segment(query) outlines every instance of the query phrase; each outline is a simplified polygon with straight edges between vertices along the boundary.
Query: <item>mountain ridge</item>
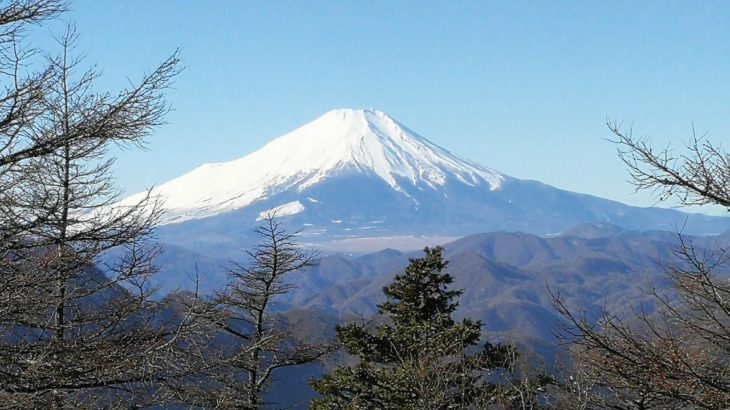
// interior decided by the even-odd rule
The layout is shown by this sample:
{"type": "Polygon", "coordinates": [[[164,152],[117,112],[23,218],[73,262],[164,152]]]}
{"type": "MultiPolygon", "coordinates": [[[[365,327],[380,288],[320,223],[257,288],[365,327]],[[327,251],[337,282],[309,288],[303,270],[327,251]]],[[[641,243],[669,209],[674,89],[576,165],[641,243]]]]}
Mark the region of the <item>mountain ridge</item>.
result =
{"type": "MultiPolygon", "coordinates": [[[[200,246],[225,257],[250,239],[250,231],[269,211],[274,210],[294,228],[303,228],[303,242],[314,244],[355,238],[402,237],[414,236],[457,237],[487,231],[521,231],[543,235],[558,234],[580,223],[601,223],[617,225],[627,229],[668,230],[684,227],[686,234],[718,234],[730,228],[730,218],[682,213],[671,209],[634,207],[598,197],[562,190],[535,180],[517,179],[495,170],[455,156],[384,113],[373,109],[365,110],[341,109],[330,111],[310,122],[272,141],[253,153],[232,161],[205,165],[159,186],[152,192],[164,201],[167,213],[159,230],[162,241],[196,249],[200,246]]],[[[144,193],[121,201],[128,205],[136,203],[144,193]]]]}

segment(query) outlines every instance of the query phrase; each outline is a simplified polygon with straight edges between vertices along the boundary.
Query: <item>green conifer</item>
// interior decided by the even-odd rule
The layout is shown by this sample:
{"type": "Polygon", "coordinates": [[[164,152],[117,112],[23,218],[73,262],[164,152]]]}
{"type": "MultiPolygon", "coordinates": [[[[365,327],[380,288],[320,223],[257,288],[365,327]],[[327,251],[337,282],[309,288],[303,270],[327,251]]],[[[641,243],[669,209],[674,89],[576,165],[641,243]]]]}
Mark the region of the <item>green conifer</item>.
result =
{"type": "Polygon", "coordinates": [[[463,291],[449,289],[454,277],[444,272],[447,262],[442,258],[443,248],[437,247],[432,249],[426,248],[424,257],[411,260],[404,273],[396,276],[394,282],[383,289],[388,301],[377,306],[384,323],[373,326],[366,324],[350,324],[336,329],[338,340],[346,352],[358,359],[355,365],[336,368],[332,373],[312,382],[313,387],[321,396],[312,402],[313,409],[436,409],[484,407],[502,392],[503,386],[491,382],[500,376],[497,372],[490,375],[490,370],[508,367],[509,358],[514,356],[515,351],[511,346],[486,343],[482,350],[477,349],[481,334],[481,322],[468,319],[457,322],[451,317],[458,306],[457,299],[463,291]]]}

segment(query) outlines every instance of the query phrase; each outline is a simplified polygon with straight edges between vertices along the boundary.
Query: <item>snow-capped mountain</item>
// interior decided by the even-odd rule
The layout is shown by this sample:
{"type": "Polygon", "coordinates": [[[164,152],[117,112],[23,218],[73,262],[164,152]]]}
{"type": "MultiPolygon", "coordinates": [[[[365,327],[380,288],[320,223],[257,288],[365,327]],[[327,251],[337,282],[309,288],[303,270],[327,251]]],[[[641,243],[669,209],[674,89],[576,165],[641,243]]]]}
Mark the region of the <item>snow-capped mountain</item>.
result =
{"type": "MultiPolygon", "coordinates": [[[[164,198],[167,210],[166,222],[176,222],[207,217],[238,209],[288,190],[303,191],[331,177],[350,172],[369,174],[377,177],[394,190],[407,196],[411,186],[437,190],[451,180],[470,186],[488,185],[492,190],[499,188],[505,178],[495,171],[459,158],[415,133],[382,112],[375,110],[338,109],[329,112],[309,123],[272,141],[254,153],[230,162],[206,164],[157,188],[156,193],[164,198]]],[[[304,211],[305,207],[300,201],[281,205],[279,214],[291,214],[304,211]]],[[[315,198],[307,198],[308,202],[317,203],[315,198]]],[[[141,199],[137,195],[129,201],[141,199]]]]}
{"type": "MultiPolygon", "coordinates": [[[[520,180],[456,156],[419,135],[382,112],[375,110],[338,109],[328,112],[311,122],[272,141],[254,153],[229,162],[204,165],[157,187],[154,193],[164,200],[167,213],[160,231],[163,238],[179,244],[210,246],[214,243],[237,243],[266,212],[273,209],[280,216],[286,216],[293,227],[303,227],[312,240],[328,240],[351,237],[413,235],[444,235],[457,236],[500,229],[517,230],[541,234],[558,233],[578,223],[608,222],[630,228],[671,230],[684,224],[685,232],[718,233],[730,227],[729,219],[686,214],[668,209],[638,208],[591,196],[564,191],[536,181],[520,180]]],[[[123,203],[135,203],[143,194],[127,198],[123,203]]]]}

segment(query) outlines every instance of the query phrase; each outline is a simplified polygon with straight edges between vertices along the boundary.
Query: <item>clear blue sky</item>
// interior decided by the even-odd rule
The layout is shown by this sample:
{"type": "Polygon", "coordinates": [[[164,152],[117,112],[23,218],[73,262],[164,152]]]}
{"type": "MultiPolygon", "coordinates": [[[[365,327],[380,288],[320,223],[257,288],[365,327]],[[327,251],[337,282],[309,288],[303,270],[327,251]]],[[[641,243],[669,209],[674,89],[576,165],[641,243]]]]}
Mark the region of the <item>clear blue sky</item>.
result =
{"type": "Polygon", "coordinates": [[[117,89],[180,48],[186,67],[168,96],[175,109],[168,117],[169,124],[157,130],[149,139],[149,151],[120,153],[117,173],[119,183],[129,194],[170,179],[203,163],[229,160],[248,154],[274,138],[334,108],[378,108],[451,152],[520,178],[535,179],[563,188],[641,205],[654,203],[648,194],[635,195],[617,155],[604,121],[609,118],[634,126],[636,133],[653,135],[657,144],[679,143],[689,137],[692,124],[716,143],[730,141],[730,2],[540,1],[525,2],[369,1],[287,1],[265,2],[226,1],[74,0],[63,19],[75,21],[82,36],[78,48],[104,72],[99,89],[117,89]]]}

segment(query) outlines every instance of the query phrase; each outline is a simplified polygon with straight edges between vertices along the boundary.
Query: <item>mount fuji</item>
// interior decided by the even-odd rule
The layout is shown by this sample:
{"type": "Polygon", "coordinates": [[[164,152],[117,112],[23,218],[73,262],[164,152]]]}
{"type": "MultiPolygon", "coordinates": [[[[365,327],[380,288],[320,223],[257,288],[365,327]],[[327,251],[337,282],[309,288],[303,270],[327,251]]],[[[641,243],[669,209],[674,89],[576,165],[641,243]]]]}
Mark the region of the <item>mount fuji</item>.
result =
{"type": "MultiPolygon", "coordinates": [[[[521,231],[539,234],[556,234],[580,223],[609,223],[632,229],[672,230],[682,226],[687,233],[718,233],[730,228],[730,219],[657,208],[639,208],[592,196],[565,191],[536,181],[513,178],[500,172],[453,155],[380,111],[371,110],[338,109],[329,112],[289,133],[275,139],[254,153],[229,162],[203,165],[154,189],[153,193],[164,201],[167,213],[159,230],[161,240],[185,247],[225,249],[246,239],[253,226],[270,210],[287,219],[287,226],[304,228],[303,233],[309,242],[324,242],[351,238],[413,236],[458,236],[496,230],[521,231]]],[[[123,200],[121,204],[133,204],[145,194],[141,193],[123,200]]]]}

